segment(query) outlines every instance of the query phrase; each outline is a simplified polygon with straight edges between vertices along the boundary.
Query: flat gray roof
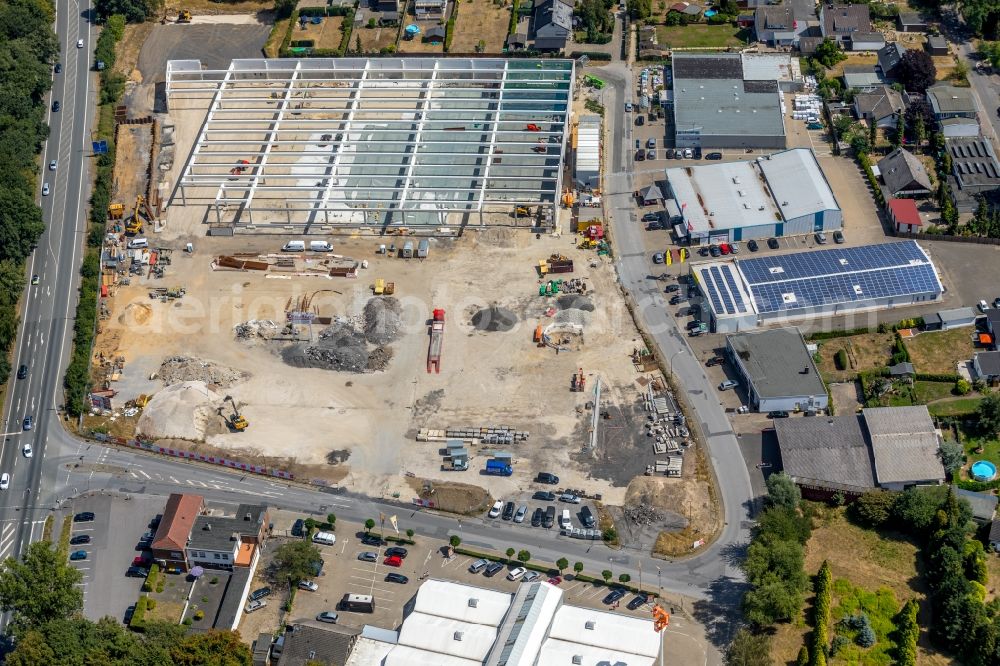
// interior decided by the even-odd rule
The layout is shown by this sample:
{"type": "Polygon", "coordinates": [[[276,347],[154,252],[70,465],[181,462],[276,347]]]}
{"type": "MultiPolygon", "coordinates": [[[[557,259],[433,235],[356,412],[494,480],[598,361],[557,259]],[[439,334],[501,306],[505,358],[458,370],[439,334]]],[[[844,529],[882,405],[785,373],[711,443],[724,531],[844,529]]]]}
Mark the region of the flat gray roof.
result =
{"type": "Polygon", "coordinates": [[[952,138],[946,140],[946,149],[952,156],[952,172],[962,188],[969,187],[987,187],[1000,185],[1000,165],[989,141],[981,137],[974,138],[952,138]]]}
{"type": "Polygon", "coordinates": [[[681,132],[699,130],[701,135],[720,135],[785,136],[780,104],[780,94],[775,81],[753,81],[745,82],[741,79],[714,79],[674,80],[676,130],[681,132]]]}
{"type": "Polygon", "coordinates": [[[799,330],[795,327],[784,327],[769,330],[741,333],[728,336],[727,343],[744,369],[757,394],[762,398],[772,398],[802,396],[826,396],[827,390],[799,330]]]}

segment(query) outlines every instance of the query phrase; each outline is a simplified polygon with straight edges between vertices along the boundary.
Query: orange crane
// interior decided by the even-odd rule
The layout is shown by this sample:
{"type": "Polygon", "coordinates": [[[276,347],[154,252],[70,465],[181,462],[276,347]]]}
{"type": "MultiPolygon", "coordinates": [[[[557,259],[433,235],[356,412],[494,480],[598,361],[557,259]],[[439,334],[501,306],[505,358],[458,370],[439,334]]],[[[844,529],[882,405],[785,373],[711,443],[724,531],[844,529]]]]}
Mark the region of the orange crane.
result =
{"type": "Polygon", "coordinates": [[[440,361],[443,344],[443,340],[445,320],[445,310],[441,309],[433,309],[432,318],[430,328],[430,338],[428,351],[427,368],[428,373],[432,372],[436,373],[440,373],[440,361]]]}

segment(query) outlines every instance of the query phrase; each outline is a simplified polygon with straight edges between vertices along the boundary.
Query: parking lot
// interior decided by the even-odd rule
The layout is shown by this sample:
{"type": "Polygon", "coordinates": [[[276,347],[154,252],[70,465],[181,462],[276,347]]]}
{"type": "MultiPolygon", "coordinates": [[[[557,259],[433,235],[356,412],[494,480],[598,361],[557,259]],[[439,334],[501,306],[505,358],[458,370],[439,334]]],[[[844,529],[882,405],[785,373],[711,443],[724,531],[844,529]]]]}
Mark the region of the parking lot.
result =
{"type": "Polygon", "coordinates": [[[107,615],[122,621],[126,609],[138,599],[143,578],[126,577],[126,572],[139,552],[137,546],[152,519],[163,510],[162,498],[151,497],[113,496],[97,494],[82,497],[73,502],[70,513],[65,514],[65,518],[72,520],[73,515],[92,511],[95,520],[73,523],[71,537],[90,536],[90,543],[70,545],[70,552],[82,550],[86,553],[86,559],[70,562],[83,574],[84,616],[95,621],[107,615]]]}

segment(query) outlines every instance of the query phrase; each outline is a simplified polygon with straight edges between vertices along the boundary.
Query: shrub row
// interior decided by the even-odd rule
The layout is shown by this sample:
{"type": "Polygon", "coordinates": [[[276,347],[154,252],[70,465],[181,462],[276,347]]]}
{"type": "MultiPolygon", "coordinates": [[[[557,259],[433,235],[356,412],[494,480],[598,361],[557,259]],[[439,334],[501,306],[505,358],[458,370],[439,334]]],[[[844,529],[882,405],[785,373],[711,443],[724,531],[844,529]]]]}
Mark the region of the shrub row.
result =
{"type": "Polygon", "coordinates": [[[917,643],[919,639],[920,629],[917,618],[919,608],[915,599],[909,599],[895,619],[896,631],[896,658],[895,663],[899,666],[915,666],[917,662],[917,643]]]}
{"type": "Polygon", "coordinates": [[[147,595],[141,595],[137,602],[131,619],[129,624],[129,628],[139,632],[144,631],[146,622],[146,613],[149,608],[149,602],[151,601],[147,595]]]}
{"type": "Polygon", "coordinates": [[[915,373],[915,380],[921,381],[951,383],[957,382],[960,377],[957,373],[915,373]]]}
{"type": "Polygon", "coordinates": [[[832,598],[832,575],[828,561],[824,560],[814,582],[815,597],[814,618],[814,626],[810,664],[814,666],[823,666],[826,662],[826,653],[828,641],[828,633],[827,628],[830,618],[832,598]]]}
{"type": "Polygon", "coordinates": [[[995,479],[992,481],[986,482],[982,482],[970,479],[960,479],[954,482],[961,489],[976,492],[984,492],[996,489],[1000,489],[1000,479],[995,479]]]}
{"type": "Polygon", "coordinates": [[[516,35],[519,16],[519,0],[513,0],[512,4],[511,15],[508,32],[509,35],[516,35]]]}
{"type": "Polygon", "coordinates": [[[872,333],[873,329],[866,327],[861,328],[849,329],[844,330],[818,331],[806,336],[809,341],[819,341],[872,333]]]}
{"type": "Polygon", "coordinates": [[[585,55],[591,60],[598,61],[611,61],[611,54],[600,52],[579,51],[575,51],[569,54],[569,57],[573,59],[577,59],[585,55]]]}
{"type": "MultiPolygon", "coordinates": [[[[354,10],[350,7],[334,7],[329,6],[325,7],[304,7],[298,10],[298,15],[311,17],[318,16],[325,16],[329,17],[346,16],[354,10]]],[[[297,22],[297,17],[294,22],[297,22]]]]}

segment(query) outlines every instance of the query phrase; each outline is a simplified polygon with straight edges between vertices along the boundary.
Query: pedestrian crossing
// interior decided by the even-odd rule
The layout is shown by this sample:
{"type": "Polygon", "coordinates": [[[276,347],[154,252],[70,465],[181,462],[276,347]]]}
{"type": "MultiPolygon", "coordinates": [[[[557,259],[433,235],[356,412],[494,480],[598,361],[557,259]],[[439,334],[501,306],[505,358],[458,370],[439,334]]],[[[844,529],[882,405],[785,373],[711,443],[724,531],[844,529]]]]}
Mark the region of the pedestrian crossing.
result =
{"type": "MultiPolygon", "coordinates": [[[[16,539],[18,529],[20,525],[20,519],[14,519],[3,523],[2,527],[0,527],[0,561],[11,556],[17,556],[21,553],[14,553],[13,549],[16,539]]],[[[44,532],[45,519],[31,522],[28,534],[22,543],[22,551],[29,544],[42,539],[44,532]]]]}

